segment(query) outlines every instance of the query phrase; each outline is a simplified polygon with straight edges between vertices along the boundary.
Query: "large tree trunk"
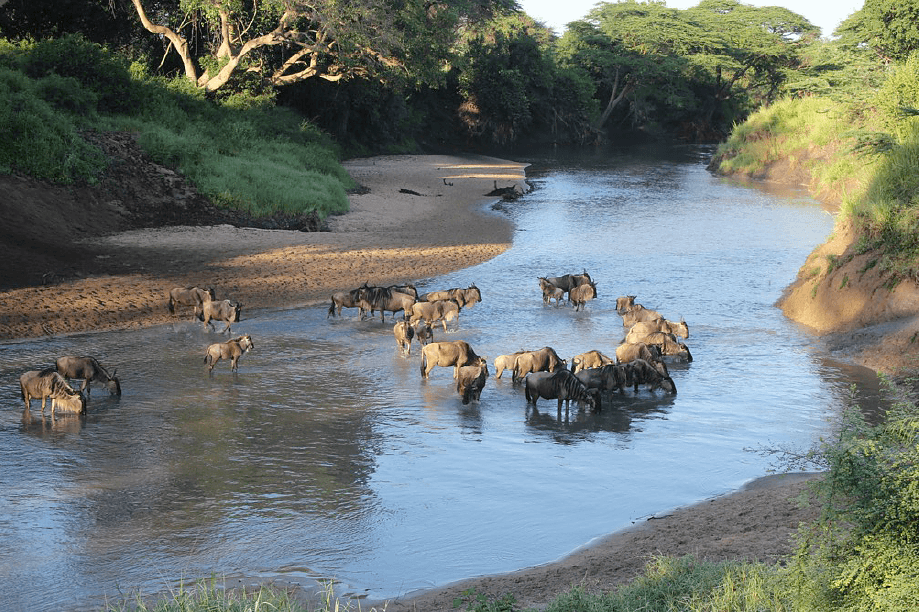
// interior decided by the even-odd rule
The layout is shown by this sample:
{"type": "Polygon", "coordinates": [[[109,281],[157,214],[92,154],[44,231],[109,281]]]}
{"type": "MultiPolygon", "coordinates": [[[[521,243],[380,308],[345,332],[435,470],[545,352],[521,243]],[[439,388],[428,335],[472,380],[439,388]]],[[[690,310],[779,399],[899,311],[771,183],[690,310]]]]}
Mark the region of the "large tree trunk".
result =
{"type": "Polygon", "coordinates": [[[600,130],[608,119],[616,107],[628,93],[634,90],[634,86],[627,78],[620,91],[619,84],[620,77],[619,72],[619,68],[617,67],[609,100],[605,108],[595,126],[595,129],[600,130]]]}

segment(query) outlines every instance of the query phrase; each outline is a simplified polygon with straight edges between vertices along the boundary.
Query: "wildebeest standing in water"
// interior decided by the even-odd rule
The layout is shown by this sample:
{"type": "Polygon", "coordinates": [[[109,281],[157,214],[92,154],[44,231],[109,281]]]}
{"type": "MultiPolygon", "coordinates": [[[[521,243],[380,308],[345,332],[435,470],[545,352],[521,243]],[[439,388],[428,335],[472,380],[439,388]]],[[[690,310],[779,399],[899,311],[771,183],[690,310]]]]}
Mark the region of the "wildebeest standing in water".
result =
{"type": "Polygon", "coordinates": [[[118,369],[113,369],[111,374],[93,357],[64,356],[56,359],[56,370],[67,379],[83,379],[80,390],[90,394],[90,382],[99,382],[105,385],[110,394],[120,396],[121,392],[120,381],[116,375],[118,369]]]}
{"type": "Polygon", "coordinates": [[[205,331],[211,329],[211,321],[221,321],[225,323],[225,328],[219,333],[231,333],[231,324],[240,321],[241,311],[241,304],[225,299],[218,301],[208,301],[203,303],[198,313],[198,319],[204,322],[205,331]]]}
{"type": "Polygon", "coordinates": [[[573,373],[577,374],[580,370],[592,368],[597,368],[605,365],[614,364],[615,360],[605,355],[601,352],[597,350],[593,350],[574,356],[571,360],[571,369],[573,373]]]}
{"type": "Polygon", "coordinates": [[[467,404],[471,401],[479,401],[487,378],[489,374],[486,361],[483,358],[478,364],[462,366],[458,369],[456,391],[462,395],[462,404],[467,404]]]}
{"type": "Polygon", "coordinates": [[[595,393],[568,370],[563,368],[553,373],[547,372],[537,372],[528,374],[525,381],[525,395],[527,402],[535,407],[538,398],[551,399],[557,399],[559,412],[561,412],[563,400],[569,406],[571,400],[575,400],[581,407],[585,405],[592,409],[596,408],[595,393]]]}
{"type": "Polygon", "coordinates": [[[576,311],[579,311],[586,306],[586,302],[593,299],[597,296],[596,287],[596,283],[589,282],[577,286],[571,289],[569,293],[569,300],[575,307],[576,311]]]}
{"type": "Polygon", "coordinates": [[[419,322],[413,325],[414,329],[414,334],[419,343],[422,347],[433,341],[433,330],[431,325],[425,322],[419,322]]]}
{"type": "Polygon", "coordinates": [[[422,295],[418,301],[423,301],[432,302],[442,300],[455,300],[460,308],[467,307],[472,307],[476,303],[482,301],[481,293],[474,283],[465,289],[459,288],[453,288],[446,290],[433,291],[422,295]]]}
{"type": "Polygon", "coordinates": [[[425,346],[422,350],[422,356],[420,369],[422,378],[427,378],[432,369],[437,366],[454,368],[453,378],[457,378],[460,366],[473,365],[487,360],[483,357],[478,356],[466,341],[453,341],[451,342],[433,342],[425,346]]]}
{"type": "Polygon", "coordinates": [[[393,287],[370,287],[361,287],[360,300],[360,307],[364,310],[370,310],[372,315],[375,311],[381,311],[381,321],[385,322],[385,311],[392,312],[394,318],[397,311],[403,311],[403,318],[407,319],[415,302],[415,298],[408,294],[393,287]]]}
{"type": "Polygon", "coordinates": [[[84,394],[73,389],[57,371],[55,367],[51,367],[38,371],[28,371],[20,376],[21,396],[25,405],[25,410],[29,412],[31,399],[41,399],[42,405],[41,414],[44,414],[47,399],[51,398],[51,416],[54,417],[57,405],[61,407],[62,411],[84,413],[86,409],[86,398],[84,394]]]}
{"type": "Polygon", "coordinates": [[[570,301],[570,290],[580,285],[593,282],[590,276],[585,269],[582,274],[566,274],[562,276],[552,277],[538,277],[540,283],[540,287],[543,288],[548,284],[558,288],[569,295],[568,297],[570,301]]]}
{"type": "Polygon", "coordinates": [[[623,315],[634,306],[634,301],[636,296],[632,295],[628,295],[617,298],[616,303],[616,310],[619,315],[623,315]]]}
{"type": "Polygon", "coordinates": [[[393,332],[401,354],[410,354],[411,350],[411,342],[415,335],[415,330],[409,322],[403,320],[395,323],[393,330],[393,332]]]}
{"type": "Polygon", "coordinates": [[[170,313],[175,313],[175,307],[176,305],[193,307],[196,315],[202,303],[216,299],[214,289],[210,287],[203,289],[196,286],[175,287],[169,292],[167,306],[170,313]]]}
{"type": "Polygon", "coordinates": [[[517,357],[514,367],[513,380],[515,383],[521,380],[529,373],[542,371],[553,372],[559,368],[566,368],[567,364],[565,360],[560,358],[557,353],[553,348],[547,346],[535,351],[525,351],[517,357]]]}
{"type": "Polygon", "coordinates": [[[661,388],[672,394],[676,394],[677,392],[675,384],[669,375],[662,374],[659,368],[641,359],[636,359],[623,366],[617,367],[626,367],[630,369],[634,390],[637,394],[640,385],[647,385],[648,389],[652,391],[657,388],[661,388]]]}
{"type": "Polygon", "coordinates": [[[347,307],[351,308],[355,307],[359,308],[358,318],[363,319],[364,311],[360,304],[360,295],[363,288],[368,286],[365,282],[363,286],[346,292],[337,292],[331,295],[331,303],[329,308],[327,317],[336,315],[341,316],[341,311],[343,307],[347,307]]]}
{"type": "Polygon", "coordinates": [[[519,351],[512,354],[504,355],[500,355],[494,359],[494,364],[496,372],[496,378],[501,378],[504,371],[506,370],[510,370],[513,378],[513,372],[516,366],[517,357],[529,351],[519,351]]]}
{"type": "Polygon", "coordinates": [[[208,372],[210,373],[215,365],[222,359],[228,359],[231,363],[231,370],[234,372],[238,371],[238,361],[241,356],[254,347],[250,336],[247,334],[225,342],[212,344],[207,348],[204,359],[208,366],[208,372]]]}

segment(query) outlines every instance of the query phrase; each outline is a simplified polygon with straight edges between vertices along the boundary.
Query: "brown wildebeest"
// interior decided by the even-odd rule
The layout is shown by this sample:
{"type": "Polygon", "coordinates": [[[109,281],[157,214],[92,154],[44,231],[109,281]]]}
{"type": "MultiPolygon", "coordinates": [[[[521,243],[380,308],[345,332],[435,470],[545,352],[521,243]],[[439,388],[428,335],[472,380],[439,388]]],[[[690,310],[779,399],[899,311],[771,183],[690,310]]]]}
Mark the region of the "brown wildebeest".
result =
{"type": "Polygon", "coordinates": [[[561,289],[547,282],[543,285],[544,279],[540,279],[543,295],[543,301],[546,305],[550,304],[553,299],[557,308],[560,304],[560,300],[564,299],[564,291],[561,289]]]}
{"type": "Polygon", "coordinates": [[[175,313],[175,306],[193,306],[196,315],[203,302],[216,299],[214,289],[210,287],[203,289],[196,286],[188,286],[186,287],[178,287],[171,289],[168,295],[168,299],[167,306],[170,313],[175,313]]]}
{"type": "Polygon", "coordinates": [[[461,308],[466,307],[472,307],[476,303],[482,301],[481,293],[474,283],[465,289],[459,288],[453,288],[446,290],[433,291],[422,295],[418,300],[431,302],[451,299],[456,301],[461,308]]]}
{"type": "Polygon", "coordinates": [[[648,309],[639,304],[635,304],[627,311],[621,314],[623,321],[623,326],[632,328],[632,326],[641,321],[651,321],[663,318],[661,314],[654,310],[648,309]]]}
{"type": "Polygon", "coordinates": [[[367,286],[367,282],[363,286],[346,292],[335,292],[330,298],[331,303],[328,311],[327,318],[330,316],[341,316],[341,311],[343,307],[355,307],[359,308],[358,318],[363,318],[364,311],[360,304],[360,297],[361,289],[367,286]]]}
{"type": "Polygon", "coordinates": [[[93,357],[64,356],[56,359],[56,370],[67,379],[83,379],[80,389],[90,395],[90,382],[98,382],[103,383],[112,395],[121,395],[120,381],[116,375],[117,369],[113,369],[111,374],[93,357]]]}
{"type": "Polygon", "coordinates": [[[616,361],[597,350],[593,350],[574,356],[571,360],[571,370],[575,374],[584,369],[595,368],[610,364],[614,364],[616,361]]]}
{"type": "Polygon", "coordinates": [[[577,286],[571,289],[569,293],[569,302],[574,304],[576,311],[579,311],[586,306],[586,302],[593,299],[597,296],[596,287],[596,283],[589,282],[577,286]]]}
{"type": "Polygon", "coordinates": [[[419,322],[414,325],[414,333],[419,343],[422,347],[430,343],[433,339],[433,331],[431,325],[424,322],[419,322]]]}
{"type": "Polygon", "coordinates": [[[630,332],[626,337],[624,344],[635,343],[643,343],[652,346],[657,347],[662,357],[674,357],[678,360],[692,362],[693,358],[686,344],[678,341],[674,335],[661,332],[654,332],[650,334],[643,335],[633,334],[630,332]]]}
{"type": "Polygon", "coordinates": [[[462,366],[458,371],[456,389],[462,396],[462,403],[467,404],[473,400],[477,402],[480,400],[481,393],[489,374],[486,361],[482,360],[478,364],[462,366]]]}
{"type": "Polygon", "coordinates": [[[437,366],[447,367],[454,366],[453,378],[457,378],[459,368],[465,365],[474,365],[486,359],[477,355],[466,341],[454,341],[452,342],[433,342],[427,345],[422,349],[421,372],[422,378],[427,378],[431,370],[437,366]]]}
{"type": "Polygon", "coordinates": [[[494,364],[496,372],[496,377],[500,379],[505,369],[509,370],[513,373],[516,363],[517,358],[522,354],[526,353],[528,351],[519,351],[515,353],[507,355],[500,355],[494,359],[494,364]]]}
{"type": "Polygon", "coordinates": [[[625,335],[624,343],[643,343],[651,345],[660,345],[667,341],[672,342],[677,342],[676,336],[670,333],[658,331],[648,333],[644,333],[640,331],[631,331],[635,329],[634,327],[625,335]]]}
{"type": "Polygon", "coordinates": [[[204,322],[204,326],[206,330],[211,329],[211,321],[221,321],[225,323],[225,327],[220,333],[231,333],[231,324],[240,320],[241,312],[241,305],[226,299],[218,301],[207,301],[202,304],[198,314],[198,319],[204,322]]]}
{"type": "Polygon", "coordinates": [[[412,306],[415,302],[415,298],[408,294],[391,287],[385,287],[363,286],[360,292],[360,307],[373,313],[381,311],[381,321],[385,322],[385,311],[392,312],[394,318],[397,311],[403,311],[403,318],[408,319],[412,306]]]}
{"type": "Polygon", "coordinates": [[[635,393],[638,392],[639,385],[647,385],[648,389],[652,391],[657,388],[661,388],[672,394],[677,394],[676,387],[672,379],[668,376],[663,375],[655,366],[641,359],[636,359],[629,363],[619,367],[625,367],[630,369],[635,393]]]}
{"type": "Polygon", "coordinates": [[[74,390],[53,366],[39,371],[27,371],[19,377],[21,395],[27,412],[30,408],[31,399],[41,399],[42,407],[41,412],[43,416],[46,405],[46,399],[51,398],[51,415],[53,419],[57,405],[61,406],[62,411],[84,413],[86,409],[86,398],[83,393],[74,390]]]}
{"type": "Polygon", "coordinates": [[[544,282],[550,284],[568,294],[570,299],[570,290],[580,285],[593,282],[590,276],[585,269],[582,274],[566,274],[562,276],[552,277],[538,277],[541,288],[545,287],[544,282]]]}
{"type": "Polygon", "coordinates": [[[630,328],[630,332],[648,333],[659,332],[670,333],[685,339],[689,337],[688,325],[682,317],[679,323],[673,322],[662,318],[650,321],[640,321],[636,323],[630,328]]]}
{"type": "Polygon", "coordinates": [[[227,341],[222,343],[215,343],[208,346],[204,357],[204,361],[208,366],[208,372],[210,373],[215,365],[222,359],[230,359],[231,369],[235,373],[238,369],[238,361],[241,356],[254,347],[251,337],[247,334],[227,341]]]}
{"type": "Polygon", "coordinates": [[[525,382],[525,395],[527,402],[535,406],[539,398],[550,399],[558,399],[558,411],[561,412],[563,400],[569,407],[571,399],[577,401],[580,407],[587,405],[593,410],[596,406],[595,394],[571,372],[563,368],[553,373],[549,372],[538,372],[527,374],[525,382]]]}
{"type": "Polygon", "coordinates": [[[514,368],[513,379],[515,382],[520,380],[529,373],[542,371],[553,372],[559,368],[565,368],[567,364],[565,360],[561,359],[553,348],[549,347],[545,347],[535,351],[526,351],[517,358],[514,368]]]}
{"type": "Polygon", "coordinates": [[[395,323],[393,330],[393,332],[401,354],[410,354],[411,350],[411,342],[415,335],[415,329],[411,326],[409,322],[403,320],[395,323]]]}
{"type": "Polygon", "coordinates": [[[649,345],[640,341],[639,343],[624,343],[619,345],[616,350],[616,359],[619,364],[627,363],[636,359],[642,359],[652,363],[661,361],[661,356],[660,349],[655,345],[649,345]]]}
{"type": "Polygon", "coordinates": [[[624,296],[617,298],[616,303],[616,310],[619,315],[622,315],[633,307],[636,296],[628,295],[630,296],[624,296]]]}
{"type": "Polygon", "coordinates": [[[429,326],[441,321],[444,331],[446,333],[448,321],[458,320],[458,315],[460,311],[460,307],[459,303],[452,299],[444,299],[446,300],[424,301],[415,302],[411,307],[410,314],[410,321],[414,324],[424,320],[429,326]]]}

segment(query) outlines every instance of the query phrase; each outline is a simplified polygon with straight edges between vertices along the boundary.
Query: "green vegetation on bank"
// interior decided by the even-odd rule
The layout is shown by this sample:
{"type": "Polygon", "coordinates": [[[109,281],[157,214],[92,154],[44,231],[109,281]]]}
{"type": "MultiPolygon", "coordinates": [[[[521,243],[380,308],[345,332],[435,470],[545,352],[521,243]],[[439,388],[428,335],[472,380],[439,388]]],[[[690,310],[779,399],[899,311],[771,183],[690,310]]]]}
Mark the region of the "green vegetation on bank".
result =
{"type": "Polygon", "coordinates": [[[336,144],[314,126],[291,111],[274,105],[272,100],[239,94],[216,103],[205,98],[202,92],[184,82],[148,76],[140,67],[77,35],[35,43],[0,44],[0,152],[0,169],[60,183],[95,182],[108,164],[100,149],[84,136],[87,132],[125,131],[136,134],[138,143],[154,161],[179,171],[217,204],[263,217],[278,213],[293,215],[316,211],[320,217],[347,210],[347,190],[355,185],[340,164],[336,144]]]}

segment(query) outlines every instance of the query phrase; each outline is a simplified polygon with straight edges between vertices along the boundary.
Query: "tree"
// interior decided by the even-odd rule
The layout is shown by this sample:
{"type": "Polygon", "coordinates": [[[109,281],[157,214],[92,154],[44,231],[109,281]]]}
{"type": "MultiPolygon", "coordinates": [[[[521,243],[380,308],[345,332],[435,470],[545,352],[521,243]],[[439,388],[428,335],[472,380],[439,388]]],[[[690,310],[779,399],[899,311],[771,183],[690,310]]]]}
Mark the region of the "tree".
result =
{"type": "Polygon", "coordinates": [[[207,92],[217,91],[240,73],[257,73],[272,86],[282,86],[315,77],[333,81],[355,75],[380,75],[392,71],[420,80],[435,78],[441,73],[460,18],[488,12],[493,4],[510,0],[462,2],[458,0],[351,0],[344,2],[332,0],[180,0],[176,3],[147,0],[131,0],[145,30],[163,38],[167,54],[174,51],[180,58],[185,77],[207,92]]]}
{"type": "Polygon", "coordinates": [[[919,0],[866,0],[863,8],[852,15],[837,28],[837,32],[844,41],[850,44],[860,44],[870,46],[887,62],[904,62],[912,51],[919,49],[919,0]]]}

